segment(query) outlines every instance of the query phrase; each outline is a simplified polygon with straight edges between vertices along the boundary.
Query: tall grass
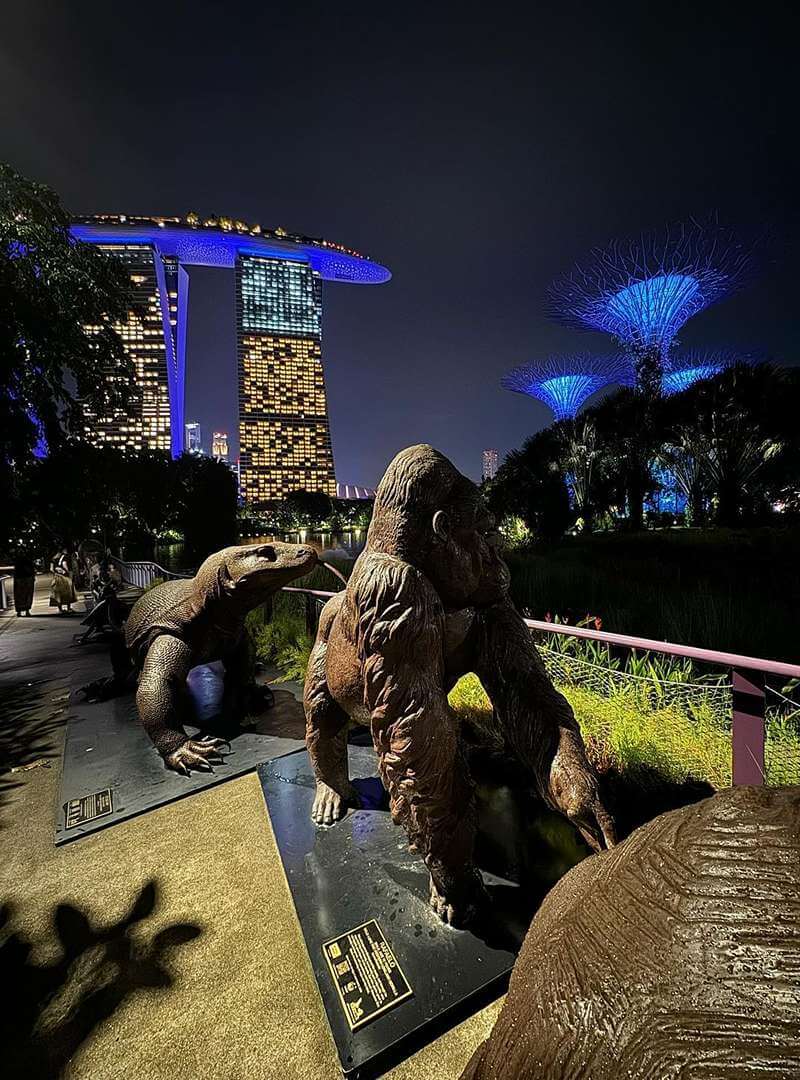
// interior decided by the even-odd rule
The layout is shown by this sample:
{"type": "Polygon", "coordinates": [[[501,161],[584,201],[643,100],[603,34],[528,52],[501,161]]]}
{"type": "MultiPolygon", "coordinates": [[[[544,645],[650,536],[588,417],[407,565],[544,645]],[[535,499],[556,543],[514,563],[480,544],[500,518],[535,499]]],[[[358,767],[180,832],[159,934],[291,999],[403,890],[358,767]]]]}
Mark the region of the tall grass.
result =
{"type": "Polygon", "coordinates": [[[281,674],[275,681],[304,681],[313,641],[307,632],[304,607],[304,597],[295,594],[280,592],[273,597],[271,614],[263,605],[247,615],[246,626],[254,658],[264,664],[278,668],[281,674]]]}
{"type": "MultiPolygon", "coordinates": [[[[689,779],[706,781],[717,789],[731,784],[731,722],[721,718],[715,710],[700,703],[689,715],[678,707],[652,708],[638,690],[620,691],[608,698],[583,687],[560,685],[560,689],[572,706],[594,765],[603,773],[613,766],[621,772],[637,774],[643,778],[653,774],[677,784],[689,779]]],[[[776,718],[767,725],[766,760],[766,783],[773,784],[800,784],[800,730],[796,720],[776,718]]],[[[450,703],[460,718],[474,728],[484,730],[491,725],[491,705],[476,675],[467,675],[451,690],[450,703]]]]}
{"type": "MultiPolygon", "coordinates": [[[[604,537],[596,536],[510,553],[513,598],[535,618],[572,610],[577,620],[588,612],[603,616],[603,629],[782,659],[797,656],[799,599],[794,557],[797,530],[759,530],[763,544],[750,532],[744,536],[719,530],[712,533],[691,532],[604,537]]],[[[731,718],[698,694],[689,705],[667,704],[671,699],[660,692],[664,683],[714,682],[717,673],[702,675],[689,663],[645,654],[622,657],[608,647],[547,634],[547,647],[619,673],[622,678],[611,680],[601,694],[591,687],[563,682],[558,686],[572,704],[593,761],[602,772],[610,768],[673,781],[703,780],[718,788],[731,784],[731,718]]],[[[272,622],[265,622],[263,611],[253,612],[247,622],[255,653],[263,662],[279,667],[285,679],[303,680],[312,643],[306,631],[304,596],[283,592],[274,598],[272,622]]],[[[767,725],[766,781],[771,784],[800,783],[800,714],[771,717],[767,725]]],[[[476,676],[464,676],[451,693],[450,702],[464,722],[485,732],[491,729],[491,706],[476,676]]],[[[293,585],[334,592],[343,588],[341,581],[321,565],[293,585]]],[[[348,578],[354,561],[341,559],[336,567],[348,578]]]]}

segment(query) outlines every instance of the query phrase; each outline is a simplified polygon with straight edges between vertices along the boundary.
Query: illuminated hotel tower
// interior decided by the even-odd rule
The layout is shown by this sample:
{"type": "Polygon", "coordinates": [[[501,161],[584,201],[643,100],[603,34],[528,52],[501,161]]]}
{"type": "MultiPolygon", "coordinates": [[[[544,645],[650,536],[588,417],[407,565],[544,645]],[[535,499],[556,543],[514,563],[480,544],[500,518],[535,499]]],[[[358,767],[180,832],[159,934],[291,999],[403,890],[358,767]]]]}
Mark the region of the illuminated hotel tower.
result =
{"type": "Polygon", "coordinates": [[[227,462],[229,455],[228,432],[214,431],[212,438],[212,457],[227,462]]]}
{"type": "MultiPolygon", "coordinates": [[[[177,262],[173,257],[160,255],[151,244],[99,244],[99,248],[111,253],[123,263],[129,278],[127,319],[115,324],[134,367],[134,394],[125,409],[102,414],[85,409],[85,430],[87,438],[96,444],[106,443],[138,449],[171,449],[171,412],[170,371],[175,362],[177,307],[177,262]]],[[[116,370],[107,370],[106,379],[113,380],[122,377],[116,370]]]]}
{"type": "Polygon", "coordinates": [[[236,264],[241,494],[247,501],[258,502],[280,498],[283,493],[301,488],[336,496],[336,487],[322,363],[322,286],[319,273],[306,263],[241,255],[236,264]]]}
{"type": "Polygon", "coordinates": [[[134,364],[137,400],[123,412],[106,418],[86,412],[87,429],[94,441],[171,450],[174,457],[182,453],[189,280],[185,265],[202,265],[235,269],[236,287],[241,494],[253,503],[280,498],[299,488],[336,495],[336,487],[322,363],[322,281],[377,285],[390,279],[388,269],[341,245],[223,218],[200,219],[192,213],[184,219],[105,214],[76,220],[70,229],[77,239],[96,244],[124,261],[131,278],[131,303],[128,318],[119,328],[134,364]]]}

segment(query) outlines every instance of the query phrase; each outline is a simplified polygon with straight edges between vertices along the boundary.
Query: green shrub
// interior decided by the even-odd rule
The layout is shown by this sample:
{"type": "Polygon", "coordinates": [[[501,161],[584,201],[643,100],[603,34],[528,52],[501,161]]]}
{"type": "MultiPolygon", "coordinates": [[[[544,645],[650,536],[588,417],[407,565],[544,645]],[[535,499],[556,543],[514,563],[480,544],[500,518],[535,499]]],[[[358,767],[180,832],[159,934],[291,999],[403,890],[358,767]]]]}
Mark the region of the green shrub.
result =
{"type": "Polygon", "coordinates": [[[277,682],[293,680],[300,682],[304,680],[313,641],[307,633],[302,598],[295,594],[281,593],[273,598],[272,615],[269,619],[263,606],[248,614],[246,626],[256,660],[278,668],[282,672],[277,682]]]}

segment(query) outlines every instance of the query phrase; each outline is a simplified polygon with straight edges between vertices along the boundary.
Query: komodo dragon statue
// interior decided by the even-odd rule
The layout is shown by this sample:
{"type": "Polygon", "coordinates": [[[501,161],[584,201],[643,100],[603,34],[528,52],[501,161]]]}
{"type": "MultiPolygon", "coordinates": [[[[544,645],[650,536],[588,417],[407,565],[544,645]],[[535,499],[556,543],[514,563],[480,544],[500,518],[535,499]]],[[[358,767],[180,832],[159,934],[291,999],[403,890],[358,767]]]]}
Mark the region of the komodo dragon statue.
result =
{"type": "MultiPolygon", "coordinates": [[[[191,769],[210,770],[211,764],[221,762],[220,750],[226,740],[215,737],[189,738],[182,725],[189,715],[190,701],[186,686],[187,674],[195,666],[221,660],[225,668],[223,715],[237,716],[257,702],[259,691],[254,682],[244,625],[246,615],[291,581],[309,572],[317,562],[316,552],[310,547],[281,543],[227,547],[206,558],[193,578],[164,582],[143,595],[134,605],[125,626],[125,645],[135,672],[140,672],[136,701],[140,720],[167,767],[189,776],[191,769]]],[[[116,682],[122,674],[115,663],[116,682]]]]}

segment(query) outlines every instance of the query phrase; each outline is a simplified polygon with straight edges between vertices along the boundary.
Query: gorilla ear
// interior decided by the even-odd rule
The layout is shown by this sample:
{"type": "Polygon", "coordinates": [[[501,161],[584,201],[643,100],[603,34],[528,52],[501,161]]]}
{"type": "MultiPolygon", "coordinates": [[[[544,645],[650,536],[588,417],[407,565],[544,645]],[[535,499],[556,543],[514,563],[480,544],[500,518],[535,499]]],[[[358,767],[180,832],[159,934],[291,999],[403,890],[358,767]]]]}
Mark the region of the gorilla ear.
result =
{"type": "Polygon", "coordinates": [[[439,539],[446,542],[450,539],[450,522],[448,514],[445,511],[439,510],[435,512],[432,521],[432,525],[434,533],[439,539]]]}

